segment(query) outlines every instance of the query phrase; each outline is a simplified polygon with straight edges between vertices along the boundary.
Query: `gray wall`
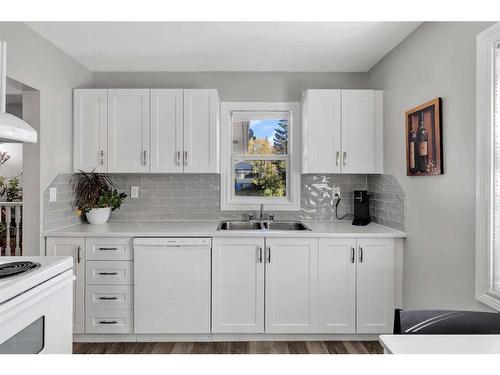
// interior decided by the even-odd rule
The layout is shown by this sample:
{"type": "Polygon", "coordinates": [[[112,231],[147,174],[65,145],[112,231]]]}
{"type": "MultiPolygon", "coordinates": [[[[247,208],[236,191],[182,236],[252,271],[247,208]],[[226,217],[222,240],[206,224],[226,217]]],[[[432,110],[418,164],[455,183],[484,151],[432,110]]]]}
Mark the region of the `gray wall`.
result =
{"type": "MultiPolygon", "coordinates": [[[[26,113],[26,120],[36,122],[35,127],[38,131],[38,145],[24,145],[24,196],[31,201],[25,203],[23,217],[29,216],[30,220],[25,220],[23,230],[30,233],[30,239],[24,249],[24,255],[38,255],[40,251],[37,239],[41,240],[42,224],[42,192],[59,173],[71,171],[72,153],[72,92],[74,87],[91,86],[94,74],[21,22],[0,22],[0,40],[7,41],[7,76],[25,85],[39,91],[39,97],[33,98],[32,107],[40,113],[26,113]]],[[[31,112],[31,108],[23,108],[23,117],[26,111],[31,112]]]]}
{"type": "Polygon", "coordinates": [[[94,87],[99,88],[217,88],[222,101],[300,101],[302,92],[305,88],[368,88],[368,73],[319,73],[235,72],[95,72],[94,77],[94,87]]]}
{"type": "Polygon", "coordinates": [[[476,69],[475,37],[478,33],[488,27],[489,23],[425,23],[420,27],[374,67],[369,73],[370,87],[384,90],[384,171],[395,176],[407,194],[407,234],[404,256],[404,268],[403,303],[405,308],[445,308],[478,309],[485,308],[474,299],[475,193],[475,80],[476,69]],[[445,174],[440,176],[406,177],[405,155],[404,112],[439,96],[443,98],[443,137],[445,174]]]}
{"type": "Polygon", "coordinates": [[[54,178],[58,173],[71,171],[72,151],[72,91],[74,87],[91,86],[93,81],[93,74],[76,61],[21,22],[0,22],[0,40],[7,41],[7,76],[23,84],[40,91],[41,111],[39,139],[41,151],[40,157],[41,185],[44,189],[54,178]]]}

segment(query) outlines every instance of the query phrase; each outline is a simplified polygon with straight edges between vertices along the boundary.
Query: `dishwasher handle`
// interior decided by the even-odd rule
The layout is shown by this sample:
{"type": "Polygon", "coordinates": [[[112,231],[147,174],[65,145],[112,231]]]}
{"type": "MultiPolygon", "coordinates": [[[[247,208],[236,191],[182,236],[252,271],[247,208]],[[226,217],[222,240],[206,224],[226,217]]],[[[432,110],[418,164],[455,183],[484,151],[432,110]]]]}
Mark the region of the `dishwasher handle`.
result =
{"type": "Polygon", "coordinates": [[[183,246],[190,247],[211,247],[211,238],[190,238],[188,237],[184,238],[174,237],[176,238],[162,237],[156,238],[134,238],[133,243],[134,247],[179,247],[183,246]]]}

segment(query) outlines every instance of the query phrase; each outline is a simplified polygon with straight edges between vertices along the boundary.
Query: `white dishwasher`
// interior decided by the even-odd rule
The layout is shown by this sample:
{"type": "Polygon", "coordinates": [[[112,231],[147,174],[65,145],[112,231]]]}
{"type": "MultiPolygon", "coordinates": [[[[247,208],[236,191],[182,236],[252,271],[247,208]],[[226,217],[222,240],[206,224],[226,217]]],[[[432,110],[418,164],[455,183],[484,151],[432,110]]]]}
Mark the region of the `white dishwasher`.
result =
{"type": "Polygon", "coordinates": [[[134,333],[210,333],[210,326],[211,264],[211,238],[134,238],[134,333]]]}

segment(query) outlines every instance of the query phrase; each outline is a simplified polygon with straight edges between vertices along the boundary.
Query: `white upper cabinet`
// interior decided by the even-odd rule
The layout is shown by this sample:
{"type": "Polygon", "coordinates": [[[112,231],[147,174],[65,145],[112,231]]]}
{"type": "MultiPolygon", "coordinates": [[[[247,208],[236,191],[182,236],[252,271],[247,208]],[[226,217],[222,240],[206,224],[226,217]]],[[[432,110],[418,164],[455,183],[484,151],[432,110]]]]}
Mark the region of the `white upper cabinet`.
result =
{"type": "Polygon", "coordinates": [[[317,280],[318,240],[314,238],[266,238],[266,260],[265,333],[312,333],[316,332],[317,316],[317,280]]]}
{"type": "Polygon", "coordinates": [[[108,95],[108,172],[113,173],[132,173],[149,172],[149,89],[109,89],[108,95]]]}
{"type": "Polygon", "coordinates": [[[305,90],[303,97],[303,130],[302,173],[383,173],[383,141],[382,92],[373,90],[305,90]]]}
{"type": "Polygon", "coordinates": [[[357,333],[392,333],[393,328],[394,310],[394,299],[395,271],[394,267],[395,259],[394,254],[395,252],[394,239],[372,238],[358,238],[357,259],[357,333]]]}
{"type": "Polygon", "coordinates": [[[375,171],[375,160],[374,156],[375,148],[375,127],[374,104],[374,90],[342,90],[342,132],[341,136],[342,140],[342,173],[366,173],[375,171]]]}
{"type": "Polygon", "coordinates": [[[81,170],[115,173],[219,173],[220,144],[219,139],[219,97],[216,89],[76,89],[74,93],[74,171],[81,170]]]}
{"type": "Polygon", "coordinates": [[[74,140],[73,169],[75,172],[81,170],[89,172],[95,169],[98,172],[107,172],[107,89],[74,89],[74,140]]]}
{"type": "Polygon", "coordinates": [[[341,90],[306,90],[303,95],[302,154],[302,167],[303,173],[340,173],[341,169],[340,161],[341,145],[340,139],[341,133],[341,90]]]}
{"type": "Polygon", "coordinates": [[[356,260],[355,256],[356,242],[356,238],[319,238],[318,275],[318,332],[323,333],[355,333],[356,289],[356,260]]]}
{"type": "Polygon", "coordinates": [[[230,238],[214,238],[212,254],[212,333],[264,333],[264,238],[230,238]]]}
{"type": "Polygon", "coordinates": [[[184,151],[183,156],[184,172],[189,173],[219,173],[219,157],[220,153],[219,146],[219,100],[217,90],[213,89],[188,89],[184,91],[184,151]]]}
{"type": "Polygon", "coordinates": [[[183,89],[151,89],[151,172],[158,173],[182,173],[184,169],[183,164],[183,155],[184,149],[183,140],[184,134],[183,89]]]}

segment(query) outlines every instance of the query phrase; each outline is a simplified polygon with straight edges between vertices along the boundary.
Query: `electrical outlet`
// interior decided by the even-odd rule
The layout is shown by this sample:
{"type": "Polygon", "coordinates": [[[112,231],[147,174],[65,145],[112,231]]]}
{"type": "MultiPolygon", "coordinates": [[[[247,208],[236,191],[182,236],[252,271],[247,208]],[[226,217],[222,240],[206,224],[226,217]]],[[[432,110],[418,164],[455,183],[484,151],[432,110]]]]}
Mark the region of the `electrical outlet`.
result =
{"type": "Polygon", "coordinates": [[[138,198],[139,196],[139,187],[137,186],[131,186],[131,198],[138,198]]]}
{"type": "Polygon", "coordinates": [[[57,200],[57,188],[55,187],[50,187],[49,190],[49,201],[52,202],[56,202],[57,200]]]}
{"type": "Polygon", "coordinates": [[[333,186],[332,189],[333,199],[339,199],[340,197],[341,192],[340,191],[340,187],[333,186]]]}

